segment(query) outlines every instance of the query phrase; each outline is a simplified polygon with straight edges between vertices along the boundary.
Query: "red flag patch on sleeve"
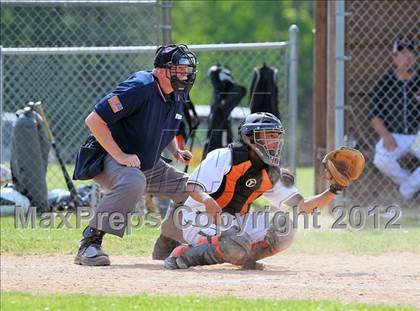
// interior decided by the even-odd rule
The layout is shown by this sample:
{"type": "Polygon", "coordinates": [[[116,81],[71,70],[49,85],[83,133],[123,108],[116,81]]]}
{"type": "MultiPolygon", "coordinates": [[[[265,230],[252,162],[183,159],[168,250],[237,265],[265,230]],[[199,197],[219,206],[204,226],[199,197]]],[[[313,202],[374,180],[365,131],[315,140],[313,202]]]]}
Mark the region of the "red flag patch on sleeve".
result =
{"type": "Polygon", "coordinates": [[[108,103],[111,108],[114,114],[115,113],[116,113],[122,110],[123,110],[123,106],[118,97],[119,96],[112,96],[108,101],[108,103]]]}

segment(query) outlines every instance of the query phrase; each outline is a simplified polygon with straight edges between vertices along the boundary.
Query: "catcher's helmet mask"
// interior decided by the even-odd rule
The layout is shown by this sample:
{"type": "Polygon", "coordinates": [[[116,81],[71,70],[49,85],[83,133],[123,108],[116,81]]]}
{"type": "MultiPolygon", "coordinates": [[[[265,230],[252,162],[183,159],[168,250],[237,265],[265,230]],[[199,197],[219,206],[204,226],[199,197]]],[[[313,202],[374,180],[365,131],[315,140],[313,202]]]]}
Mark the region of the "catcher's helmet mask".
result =
{"type": "Polygon", "coordinates": [[[265,164],[272,166],[279,166],[281,162],[281,152],[284,142],[282,137],[285,131],[280,120],[272,114],[263,112],[259,112],[248,115],[239,127],[239,134],[241,141],[247,145],[256,152],[256,153],[265,164]],[[272,133],[278,133],[278,135],[273,136],[272,133]]]}
{"type": "Polygon", "coordinates": [[[193,86],[196,76],[197,71],[196,69],[197,63],[196,56],[189,50],[187,46],[183,44],[173,45],[162,46],[157,49],[155,56],[154,66],[157,68],[164,68],[168,69],[166,75],[170,82],[172,87],[175,92],[182,92],[185,90],[189,90],[193,86]]]}

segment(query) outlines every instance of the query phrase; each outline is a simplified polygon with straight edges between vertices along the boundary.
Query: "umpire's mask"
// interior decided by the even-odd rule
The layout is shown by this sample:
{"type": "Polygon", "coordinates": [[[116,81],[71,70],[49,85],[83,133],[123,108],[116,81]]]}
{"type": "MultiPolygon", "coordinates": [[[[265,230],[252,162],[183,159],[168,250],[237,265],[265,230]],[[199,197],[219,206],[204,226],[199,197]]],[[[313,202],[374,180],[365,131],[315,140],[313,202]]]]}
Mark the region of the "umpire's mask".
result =
{"type": "Polygon", "coordinates": [[[171,85],[175,92],[180,92],[189,91],[193,85],[196,77],[196,69],[197,63],[196,56],[189,50],[187,46],[183,44],[171,45],[159,47],[155,55],[154,66],[158,68],[164,68],[169,69],[167,72],[167,77],[170,81],[171,85]]]}

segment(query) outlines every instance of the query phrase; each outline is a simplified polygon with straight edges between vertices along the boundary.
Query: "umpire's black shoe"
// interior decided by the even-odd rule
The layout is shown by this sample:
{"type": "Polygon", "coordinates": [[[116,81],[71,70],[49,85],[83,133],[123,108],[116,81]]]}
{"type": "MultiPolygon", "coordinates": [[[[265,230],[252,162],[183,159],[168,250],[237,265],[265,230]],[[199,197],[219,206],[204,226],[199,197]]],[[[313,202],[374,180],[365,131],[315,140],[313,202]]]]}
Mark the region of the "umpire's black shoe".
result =
{"type": "Polygon", "coordinates": [[[105,232],[96,229],[88,226],[83,232],[83,238],[80,245],[77,255],[74,261],[75,264],[90,266],[106,266],[110,265],[110,261],[108,255],[102,251],[101,246],[103,237],[105,232]]]}
{"type": "Polygon", "coordinates": [[[170,238],[166,237],[161,234],[157,240],[156,240],[152,254],[152,259],[155,260],[165,260],[177,246],[181,245],[180,243],[170,238]]]}

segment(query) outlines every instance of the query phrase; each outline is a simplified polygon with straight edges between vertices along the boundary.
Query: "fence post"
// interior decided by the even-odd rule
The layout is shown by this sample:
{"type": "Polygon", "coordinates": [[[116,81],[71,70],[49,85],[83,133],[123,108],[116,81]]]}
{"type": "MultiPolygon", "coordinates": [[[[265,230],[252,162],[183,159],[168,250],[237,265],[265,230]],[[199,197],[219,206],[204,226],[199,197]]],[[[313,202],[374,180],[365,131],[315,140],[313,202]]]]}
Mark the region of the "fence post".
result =
{"type": "Polygon", "coordinates": [[[1,44],[0,47],[0,111],[3,112],[3,50],[1,44]]]}
{"type": "MultiPolygon", "coordinates": [[[[344,96],[345,80],[344,76],[345,72],[344,38],[345,38],[345,0],[336,0],[336,34],[335,41],[336,45],[335,72],[336,85],[335,94],[335,147],[337,148],[344,145],[344,108],[345,100],[344,96]]],[[[346,203],[343,194],[338,194],[334,200],[335,206],[345,206],[346,203]]]]}
{"type": "Polygon", "coordinates": [[[171,32],[172,28],[171,19],[172,1],[162,1],[162,15],[163,15],[161,28],[162,30],[162,34],[163,44],[166,45],[172,43],[171,32]]]}
{"type": "Polygon", "coordinates": [[[344,122],[345,92],[345,80],[344,76],[345,70],[345,48],[344,44],[345,34],[345,0],[337,0],[336,3],[336,72],[336,81],[335,104],[335,117],[336,121],[335,132],[335,146],[336,148],[344,145],[344,122]]]}
{"type": "Polygon", "coordinates": [[[290,59],[289,76],[289,100],[290,118],[289,141],[289,161],[290,169],[294,172],[296,172],[296,147],[297,141],[296,137],[297,119],[297,81],[298,71],[297,73],[298,65],[298,34],[299,30],[297,26],[293,24],[289,28],[289,33],[290,51],[289,55],[290,59]]]}

